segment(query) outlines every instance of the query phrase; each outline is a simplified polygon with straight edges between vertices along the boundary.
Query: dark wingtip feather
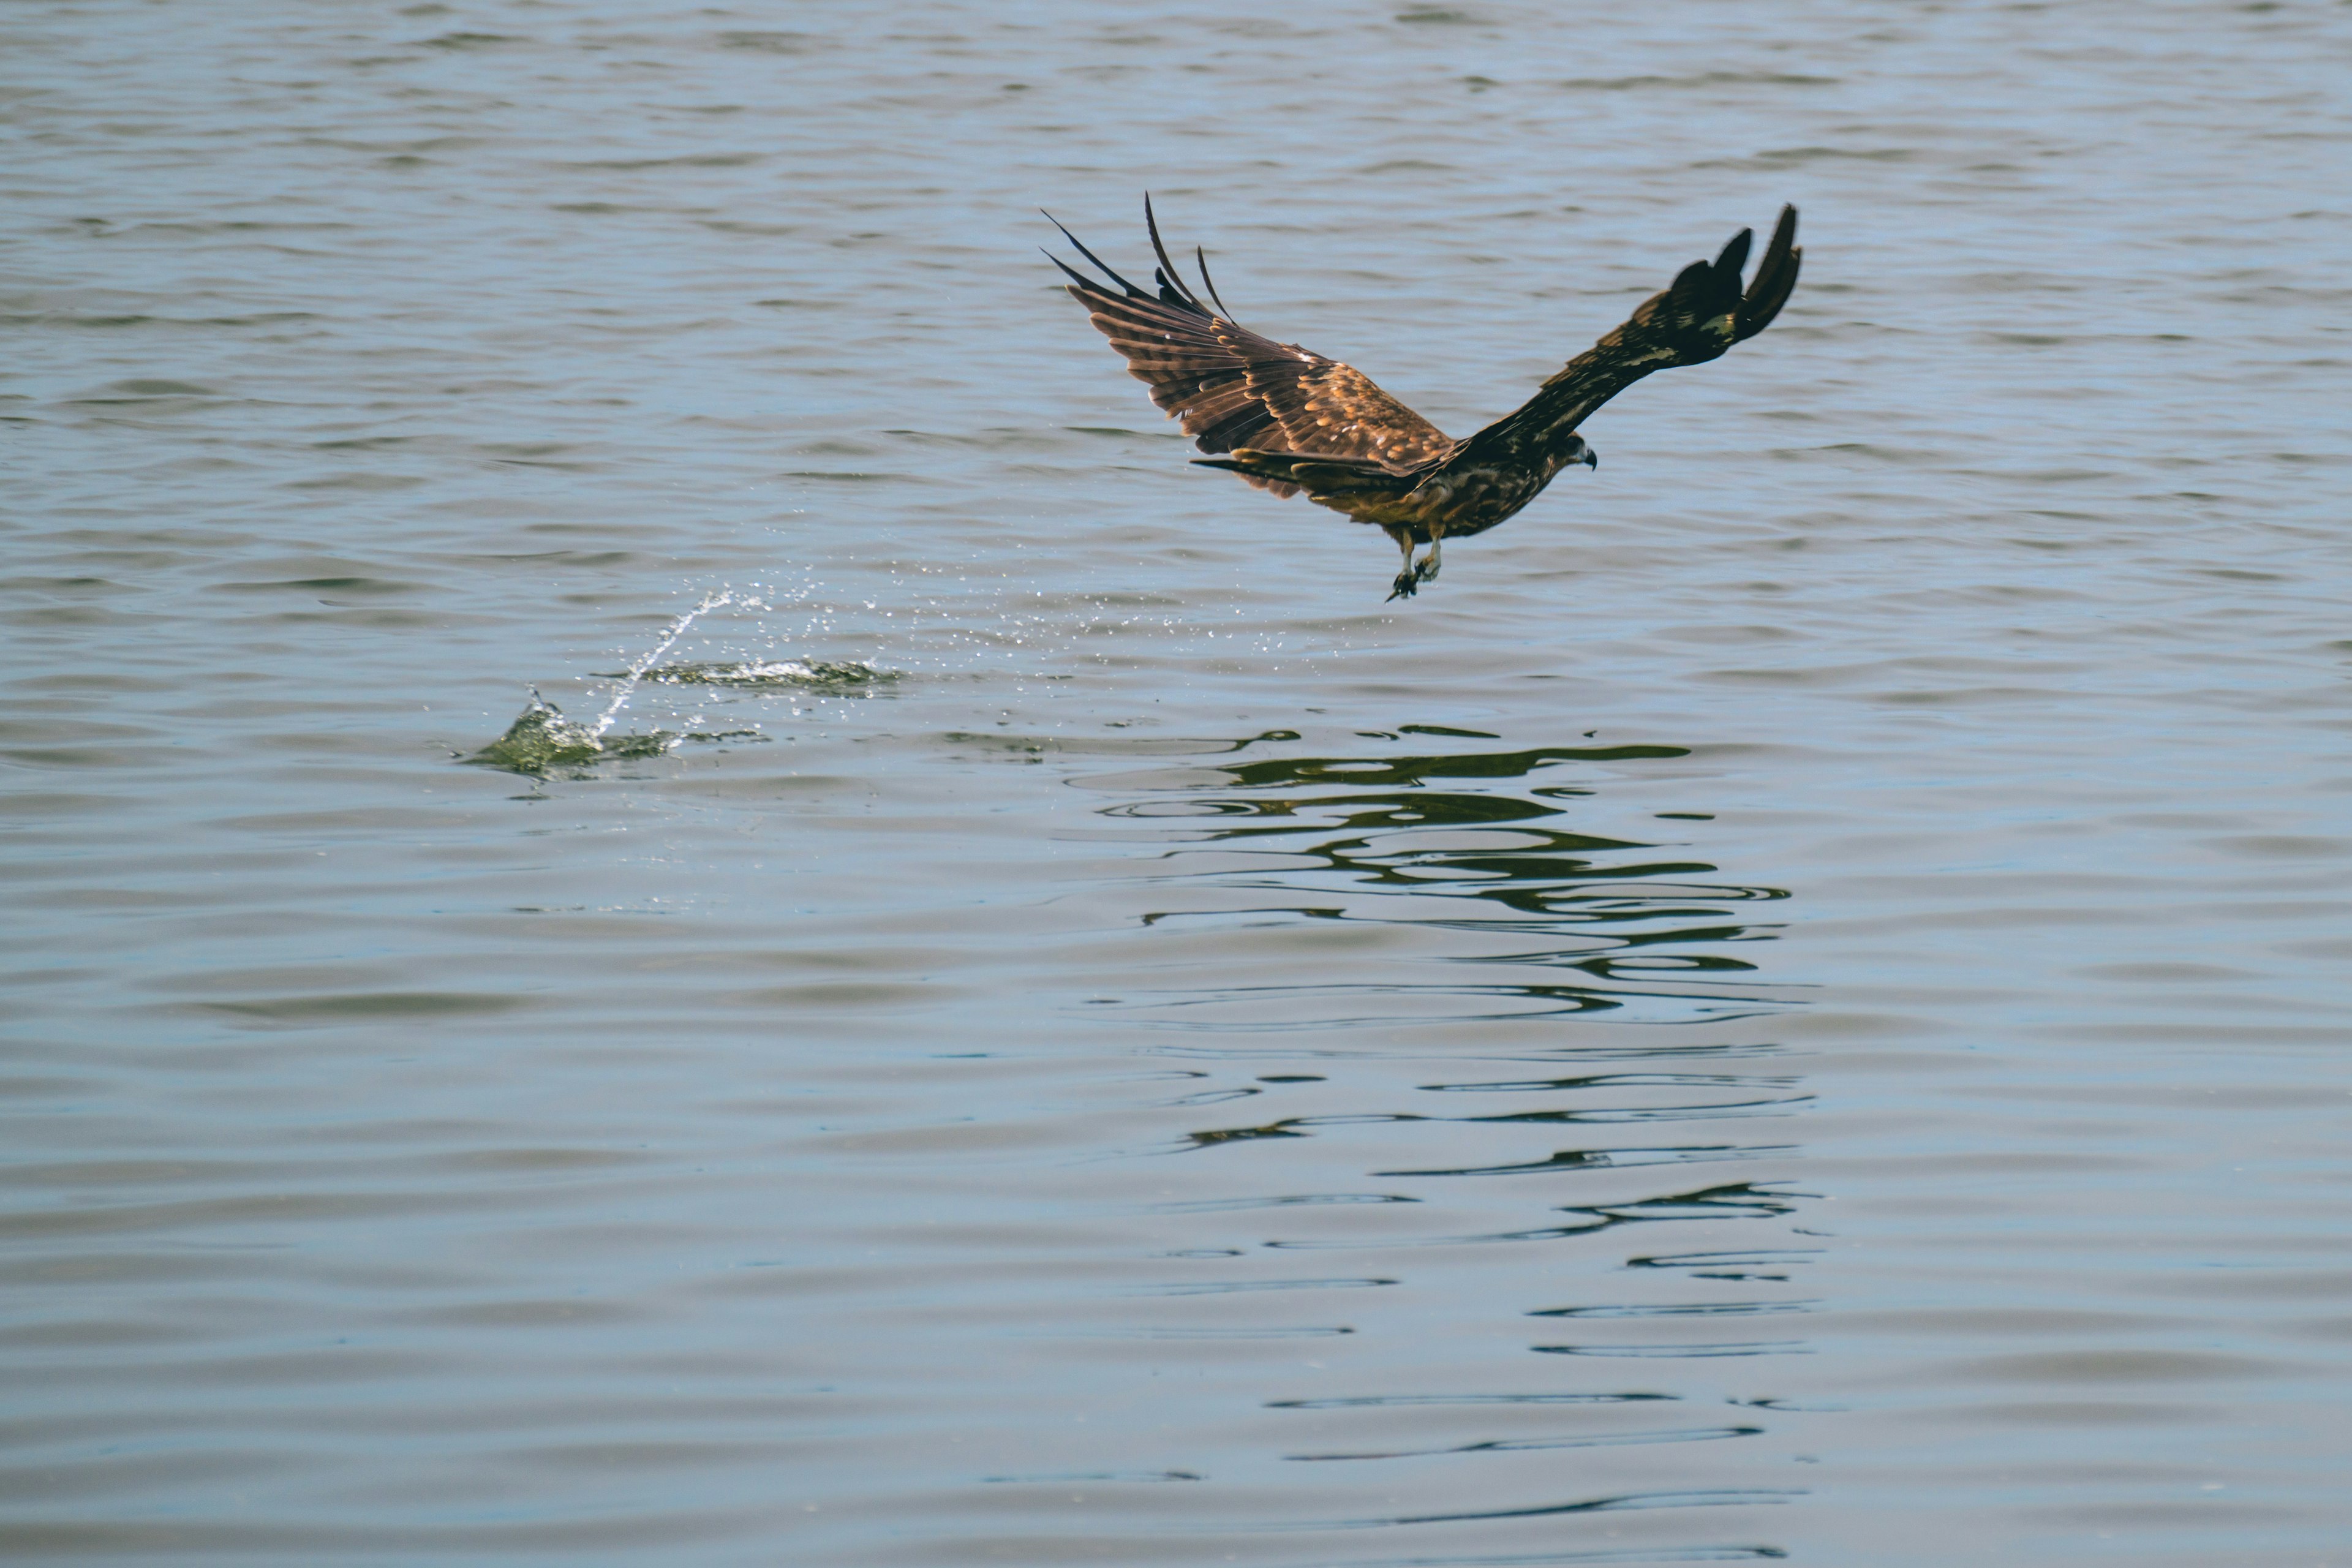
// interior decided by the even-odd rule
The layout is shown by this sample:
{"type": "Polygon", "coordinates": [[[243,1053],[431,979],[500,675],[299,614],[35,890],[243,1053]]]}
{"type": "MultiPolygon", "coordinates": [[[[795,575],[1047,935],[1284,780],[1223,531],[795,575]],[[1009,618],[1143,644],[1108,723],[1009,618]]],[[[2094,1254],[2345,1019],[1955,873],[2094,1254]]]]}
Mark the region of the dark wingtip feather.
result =
{"type": "Polygon", "coordinates": [[[1803,252],[1801,247],[1789,252],[1772,291],[1749,310],[1743,310],[1740,337],[1745,338],[1761,331],[1779,313],[1791,294],[1800,275],[1803,252]]]}
{"type": "Polygon", "coordinates": [[[1157,226],[1148,191],[1143,199],[1150,239],[1160,264],[1158,278],[1161,284],[1160,298],[1162,302],[1171,305],[1187,305],[1205,316],[1213,314],[1192,292],[1169,257],[1157,226]]]}
{"type": "Polygon", "coordinates": [[[1726,244],[1714,264],[1716,271],[1720,274],[1727,274],[1735,289],[1744,269],[1753,239],[1753,229],[1743,228],[1726,244]]]}
{"type": "MultiPolygon", "coordinates": [[[[1123,289],[1130,297],[1148,299],[1152,297],[1139,289],[1097,257],[1047,211],[1040,210],[1084,257],[1123,289]]],[[[1065,265],[1065,272],[1071,270],[1065,265]]]]}
{"type": "Polygon", "coordinates": [[[1792,245],[1799,219],[1796,207],[1784,205],[1767,250],[1740,309],[1735,341],[1743,341],[1763,331],[1778,314],[1793,290],[1801,266],[1802,249],[1792,245]]]}
{"type": "Polygon", "coordinates": [[[1694,306],[1714,280],[1713,269],[1708,262],[1700,260],[1692,263],[1678,273],[1668,290],[1669,301],[1678,307],[1694,306]]]}
{"type": "Polygon", "coordinates": [[[1219,311],[1224,314],[1227,321],[1231,320],[1229,310],[1224,306],[1215,288],[1205,261],[1205,252],[1203,247],[1196,246],[1196,260],[1203,284],[1219,311]]]}
{"type": "Polygon", "coordinates": [[[1041,252],[1072,280],[1071,289],[1074,293],[1089,291],[1098,294],[1107,293],[1100,285],[1070,267],[1061,259],[1041,247],[1041,252]]]}

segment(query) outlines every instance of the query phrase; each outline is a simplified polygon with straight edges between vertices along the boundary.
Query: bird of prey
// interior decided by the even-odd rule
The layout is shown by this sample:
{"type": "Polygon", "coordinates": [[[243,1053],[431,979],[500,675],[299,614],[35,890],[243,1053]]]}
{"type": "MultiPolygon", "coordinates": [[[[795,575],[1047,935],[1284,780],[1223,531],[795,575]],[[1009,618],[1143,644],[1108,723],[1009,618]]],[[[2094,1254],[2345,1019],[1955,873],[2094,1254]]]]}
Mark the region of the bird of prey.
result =
{"type": "Polygon", "coordinates": [[[1741,288],[1753,231],[1742,228],[1712,263],[1699,259],[1546,383],[1526,405],[1466,439],[1452,439],[1349,365],[1239,326],[1226,312],[1196,247],[1205,304],[1170,259],[1146,195],[1146,225],[1158,262],[1156,296],[1127,281],[1055,221],[1055,226],[1119,291],[1047,255],[1071,280],[1067,287],[1156,402],[1210,456],[1194,462],[1230,471],[1281,498],[1296,494],[1387,531],[1404,555],[1389,598],[1408,597],[1439,574],[1441,541],[1493,529],[1528,504],[1565,466],[1598,460],[1578,429],[1592,412],[1641,378],[1661,369],[1709,362],[1767,327],[1790,296],[1800,271],[1796,208],[1785,205],[1752,282],[1741,288]]]}

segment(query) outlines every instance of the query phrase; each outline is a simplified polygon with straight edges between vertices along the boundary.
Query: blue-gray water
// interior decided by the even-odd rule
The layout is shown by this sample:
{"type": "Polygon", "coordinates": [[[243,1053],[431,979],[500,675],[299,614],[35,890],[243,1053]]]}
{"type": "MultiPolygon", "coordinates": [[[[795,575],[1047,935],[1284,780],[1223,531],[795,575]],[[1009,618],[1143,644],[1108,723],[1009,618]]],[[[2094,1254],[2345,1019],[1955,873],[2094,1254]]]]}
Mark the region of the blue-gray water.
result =
{"type": "Polygon", "coordinates": [[[0,1556],[205,1563],[1502,1565],[1696,1562],[2282,1568],[2352,1563],[2352,851],[2346,401],[2352,8],[2313,4],[1444,5],[625,5],[607,0],[276,6],[27,0],[0,14],[0,486],[6,1058],[0,1073],[0,1556]],[[1601,456],[1397,605],[1379,534],[1198,469],[1036,255],[1047,206],[1116,264],[1140,263],[1144,189],[1246,322],[1354,363],[1457,435],[1499,414],[1685,262],[1799,203],[1807,270],[1781,321],[1719,363],[1645,382],[1586,426],[1601,456]],[[612,716],[605,755],[528,776],[474,763],[539,693],[591,727],[687,611],[717,595],[612,716]]]}

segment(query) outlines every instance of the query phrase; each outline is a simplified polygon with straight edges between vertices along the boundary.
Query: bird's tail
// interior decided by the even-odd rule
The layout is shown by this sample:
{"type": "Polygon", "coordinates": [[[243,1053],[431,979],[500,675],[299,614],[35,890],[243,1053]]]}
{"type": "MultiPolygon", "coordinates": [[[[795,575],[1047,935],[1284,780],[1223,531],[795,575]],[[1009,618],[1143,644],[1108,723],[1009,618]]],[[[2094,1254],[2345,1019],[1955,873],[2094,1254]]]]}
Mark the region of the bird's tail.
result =
{"type": "Polygon", "coordinates": [[[1284,486],[1305,491],[1318,502],[1400,497],[1412,489],[1422,475],[1419,469],[1401,470],[1373,459],[1281,452],[1241,447],[1222,457],[1192,459],[1198,465],[1231,471],[1270,487],[1284,486]]]}

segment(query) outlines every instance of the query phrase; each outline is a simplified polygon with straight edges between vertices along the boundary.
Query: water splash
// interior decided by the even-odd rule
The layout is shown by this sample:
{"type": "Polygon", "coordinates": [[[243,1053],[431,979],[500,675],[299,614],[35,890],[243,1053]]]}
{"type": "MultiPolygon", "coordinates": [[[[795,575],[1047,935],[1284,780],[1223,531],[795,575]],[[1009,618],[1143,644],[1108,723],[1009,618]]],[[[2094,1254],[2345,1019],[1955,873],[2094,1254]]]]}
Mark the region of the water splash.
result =
{"type": "Polygon", "coordinates": [[[711,592],[670,623],[655,644],[622,670],[598,676],[618,683],[593,724],[571,721],[534,689],[528,705],[499,739],[463,760],[541,779],[556,770],[574,770],[579,777],[599,762],[659,757],[685,742],[765,741],[757,728],[614,734],[614,726],[641,686],[710,686],[745,693],[784,692],[823,699],[867,694],[899,679],[900,672],[866,663],[791,658],[758,658],[719,663],[661,664],[704,615],[729,605],[761,612],[774,607],[769,599],[730,588],[711,592]]]}
{"type": "Polygon", "coordinates": [[[730,664],[692,663],[646,668],[641,677],[646,682],[663,685],[708,685],[751,690],[784,690],[827,694],[849,694],[898,680],[901,673],[860,661],[841,662],[796,659],[752,659],[730,664]]]}
{"type": "Polygon", "coordinates": [[[609,731],[649,669],[677,643],[698,618],[713,609],[740,603],[757,605],[757,599],[740,599],[730,590],[709,594],[673,622],[656,645],[631,664],[620,678],[620,685],[593,726],[569,720],[533,688],[529,704],[500,737],[464,761],[541,779],[555,769],[587,767],[601,761],[639,759],[664,755],[679,737],[662,731],[606,738],[609,731]]]}
{"type": "Polygon", "coordinates": [[[607,741],[587,726],[566,719],[559,709],[532,689],[529,705],[499,738],[464,760],[469,764],[491,767],[530,777],[543,778],[552,770],[584,767],[602,761],[647,758],[664,754],[677,738],[665,732],[622,736],[607,741]]]}
{"type": "Polygon", "coordinates": [[[670,627],[659,644],[631,665],[623,679],[623,684],[588,733],[592,741],[601,741],[635,690],[646,672],[682,638],[697,619],[709,611],[738,603],[731,590],[706,595],[694,608],[682,615],[670,627]]]}

